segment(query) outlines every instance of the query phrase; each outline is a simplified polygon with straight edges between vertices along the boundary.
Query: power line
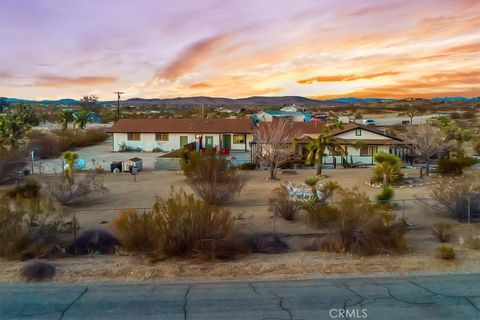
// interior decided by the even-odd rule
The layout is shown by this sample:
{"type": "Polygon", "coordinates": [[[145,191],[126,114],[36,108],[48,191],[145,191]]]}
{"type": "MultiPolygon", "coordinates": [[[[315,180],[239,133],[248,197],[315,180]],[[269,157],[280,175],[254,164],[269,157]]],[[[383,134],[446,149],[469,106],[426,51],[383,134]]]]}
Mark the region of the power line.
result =
{"type": "Polygon", "coordinates": [[[120,100],[121,94],[124,94],[124,92],[118,91],[113,93],[117,94],[117,120],[121,119],[120,118],[120,100]]]}

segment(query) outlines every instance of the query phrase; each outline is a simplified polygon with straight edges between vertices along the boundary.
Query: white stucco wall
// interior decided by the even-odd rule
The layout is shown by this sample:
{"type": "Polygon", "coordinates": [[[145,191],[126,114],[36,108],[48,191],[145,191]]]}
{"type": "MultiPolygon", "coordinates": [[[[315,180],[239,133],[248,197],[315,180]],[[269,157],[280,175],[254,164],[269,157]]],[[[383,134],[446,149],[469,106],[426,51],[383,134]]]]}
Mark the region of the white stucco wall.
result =
{"type": "MultiPolygon", "coordinates": [[[[113,133],[113,151],[119,151],[120,146],[124,141],[127,146],[134,148],[140,148],[144,151],[151,151],[155,148],[159,148],[163,151],[169,152],[180,148],[180,136],[188,136],[188,143],[199,140],[194,138],[196,134],[186,133],[185,134],[179,133],[169,133],[169,141],[155,141],[155,133],[141,133],[140,141],[132,141],[127,139],[127,133],[113,133]]],[[[219,148],[220,140],[220,134],[216,133],[203,133],[203,144],[205,147],[205,136],[213,136],[213,146],[219,148]]],[[[232,146],[232,150],[245,151],[245,144],[233,144],[233,134],[229,133],[225,133],[231,135],[232,146]]],[[[253,134],[247,134],[247,150],[250,150],[249,142],[253,141],[253,134]]]]}

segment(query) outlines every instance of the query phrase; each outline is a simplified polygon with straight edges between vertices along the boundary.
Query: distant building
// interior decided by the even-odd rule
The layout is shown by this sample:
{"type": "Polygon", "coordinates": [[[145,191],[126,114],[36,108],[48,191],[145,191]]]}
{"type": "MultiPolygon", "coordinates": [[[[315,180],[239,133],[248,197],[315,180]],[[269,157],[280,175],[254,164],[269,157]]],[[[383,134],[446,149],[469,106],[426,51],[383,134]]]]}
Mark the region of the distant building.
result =
{"type": "Polygon", "coordinates": [[[274,118],[281,118],[286,119],[293,122],[310,122],[312,117],[310,112],[299,111],[277,110],[265,110],[252,115],[252,119],[256,122],[272,122],[274,118]]]}

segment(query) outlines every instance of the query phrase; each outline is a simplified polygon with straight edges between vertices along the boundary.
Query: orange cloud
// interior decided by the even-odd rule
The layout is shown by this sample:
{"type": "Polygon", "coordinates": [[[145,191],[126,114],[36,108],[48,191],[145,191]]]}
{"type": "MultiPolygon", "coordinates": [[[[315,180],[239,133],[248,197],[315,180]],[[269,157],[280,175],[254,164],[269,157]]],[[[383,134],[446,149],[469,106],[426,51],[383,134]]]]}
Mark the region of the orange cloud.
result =
{"type": "Polygon", "coordinates": [[[188,87],[191,89],[203,89],[210,88],[213,86],[209,84],[204,82],[196,82],[198,83],[193,83],[188,87]]]}
{"type": "Polygon", "coordinates": [[[170,80],[177,78],[183,74],[193,69],[207,59],[209,55],[219,49],[219,48],[230,40],[231,36],[229,35],[222,34],[198,41],[188,47],[172,62],[161,72],[157,76],[170,80]]]}
{"type": "Polygon", "coordinates": [[[438,96],[469,96],[472,94],[471,83],[480,83],[480,70],[474,70],[463,72],[438,72],[420,77],[416,80],[406,80],[400,81],[396,84],[367,88],[345,94],[346,96],[367,97],[402,98],[407,97],[413,97],[430,98],[438,96]]]}
{"type": "Polygon", "coordinates": [[[108,76],[104,77],[100,76],[93,76],[71,77],[54,76],[48,75],[44,75],[37,78],[33,85],[35,86],[52,87],[61,87],[84,86],[92,86],[110,84],[116,81],[117,79],[116,77],[108,76]]]}
{"type": "Polygon", "coordinates": [[[313,77],[311,78],[298,80],[297,82],[301,84],[310,84],[316,82],[331,82],[352,81],[362,79],[371,79],[384,76],[397,75],[399,72],[392,72],[388,71],[390,72],[375,73],[360,75],[348,74],[350,75],[343,75],[321,76],[313,77]]]}

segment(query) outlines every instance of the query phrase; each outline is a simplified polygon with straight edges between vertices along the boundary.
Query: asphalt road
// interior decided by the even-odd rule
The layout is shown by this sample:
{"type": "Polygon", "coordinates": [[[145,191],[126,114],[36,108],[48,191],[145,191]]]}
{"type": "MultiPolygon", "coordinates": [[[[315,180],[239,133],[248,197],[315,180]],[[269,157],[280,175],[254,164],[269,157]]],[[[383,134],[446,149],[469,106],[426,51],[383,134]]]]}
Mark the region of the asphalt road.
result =
{"type": "Polygon", "coordinates": [[[243,320],[258,319],[270,320],[329,319],[450,319],[472,320],[480,319],[480,274],[448,275],[381,278],[376,277],[362,278],[341,278],[318,280],[271,281],[167,284],[163,283],[121,284],[95,284],[81,285],[48,283],[38,284],[0,284],[0,319],[170,319],[239,319],[243,320]]]}

